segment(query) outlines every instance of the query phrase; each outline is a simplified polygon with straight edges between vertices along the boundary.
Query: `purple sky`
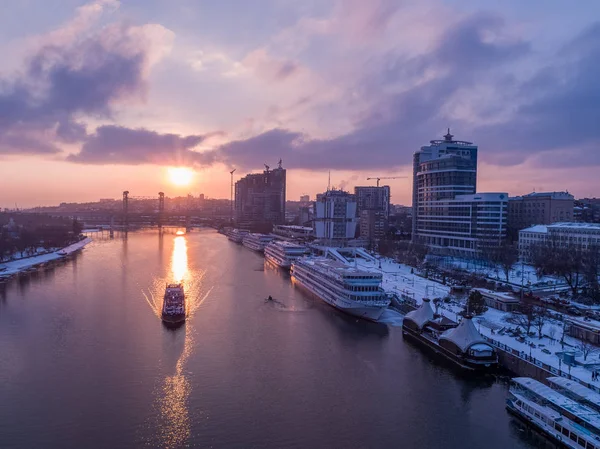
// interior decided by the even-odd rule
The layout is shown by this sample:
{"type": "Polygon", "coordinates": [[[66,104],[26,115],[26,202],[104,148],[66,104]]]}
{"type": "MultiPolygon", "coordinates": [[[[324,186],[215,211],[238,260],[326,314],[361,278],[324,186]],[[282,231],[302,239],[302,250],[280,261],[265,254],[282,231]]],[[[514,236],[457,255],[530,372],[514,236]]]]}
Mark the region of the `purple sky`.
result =
{"type": "Polygon", "coordinates": [[[543,5],[522,1],[426,0],[415,2],[394,0],[224,1],[100,0],[89,2],[70,0],[28,0],[6,3],[0,16],[0,48],[3,56],[0,77],[0,207],[27,206],[119,196],[125,188],[137,195],[204,193],[212,197],[228,197],[230,168],[240,176],[282,159],[288,171],[288,199],[324,190],[330,169],[333,184],[345,188],[367,184],[366,176],[409,176],[390,182],[394,203],[410,203],[411,153],[450,127],[457,138],[476,142],[481,150],[478,185],[482,191],[506,191],[515,196],[534,190],[569,190],[577,196],[600,196],[600,2],[579,0],[576,7],[563,1],[546,0],[543,5]],[[172,186],[166,178],[166,167],[183,165],[195,168],[194,184],[185,188],[172,186]]]}

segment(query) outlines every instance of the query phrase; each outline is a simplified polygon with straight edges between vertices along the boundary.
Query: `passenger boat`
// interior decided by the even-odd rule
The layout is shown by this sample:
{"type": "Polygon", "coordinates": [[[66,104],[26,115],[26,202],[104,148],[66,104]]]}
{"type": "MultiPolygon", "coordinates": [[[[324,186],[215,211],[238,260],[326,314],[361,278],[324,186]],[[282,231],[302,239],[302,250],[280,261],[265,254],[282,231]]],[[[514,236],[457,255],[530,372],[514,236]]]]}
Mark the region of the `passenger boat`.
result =
{"type": "Polygon", "coordinates": [[[403,335],[411,338],[425,347],[444,357],[465,371],[474,372],[494,371],[498,365],[498,357],[494,348],[485,341],[474,325],[470,316],[464,317],[459,324],[443,316],[436,316],[431,308],[429,299],[423,299],[422,305],[417,309],[406,314],[403,321],[403,335]]]}
{"type": "Polygon", "coordinates": [[[167,284],[164,296],[161,318],[165,323],[174,324],[182,323],[186,318],[186,305],[183,284],[179,283],[180,284],[167,284]]]}
{"type": "Polygon", "coordinates": [[[531,378],[519,377],[512,380],[507,401],[507,410],[546,435],[562,446],[573,449],[600,449],[600,415],[595,411],[567,397],[545,385],[531,378]]]}
{"type": "Polygon", "coordinates": [[[240,243],[241,244],[244,238],[249,232],[248,230],[238,229],[237,228],[229,231],[227,235],[228,239],[236,243],[240,243]]]}
{"type": "Polygon", "coordinates": [[[242,239],[242,244],[248,248],[258,252],[263,252],[266,245],[270,243],[273,239],[273,236],[257,233],[249,233],[242,239]]]}
{"type": "Polygon", "coordinates": [[[265,246],[264,253],[267,260],[277,266],[285,269],[289,269],[294,261],[301,257],[305,256],[309,249],[305,246],[285,241],[274,241],[265,246]]]}
{"type": "Polygon", "coordinates": [[[391,302],[381,287],[382,273],[361,270],[337,261],[321,257],[304,257],[294,261],[291,270],[293,284],[303,287],[307,291],[328,304],[354,316],[370,320],[378,320],[391,302]]]}

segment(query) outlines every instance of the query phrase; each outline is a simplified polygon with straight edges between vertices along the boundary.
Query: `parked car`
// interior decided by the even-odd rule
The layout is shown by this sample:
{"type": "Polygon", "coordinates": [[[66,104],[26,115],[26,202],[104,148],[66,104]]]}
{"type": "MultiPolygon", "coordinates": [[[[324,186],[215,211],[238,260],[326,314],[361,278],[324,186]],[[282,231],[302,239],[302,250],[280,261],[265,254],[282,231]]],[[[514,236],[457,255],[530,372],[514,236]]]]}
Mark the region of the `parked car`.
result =
{"type": "Polygon", "coordinates": [[[568,312],[573,315],[577,316],[581,316],[582,314],[582,312],[577,308],[573,306],[571,306],[567,308],[567,312],[568,312]]]}

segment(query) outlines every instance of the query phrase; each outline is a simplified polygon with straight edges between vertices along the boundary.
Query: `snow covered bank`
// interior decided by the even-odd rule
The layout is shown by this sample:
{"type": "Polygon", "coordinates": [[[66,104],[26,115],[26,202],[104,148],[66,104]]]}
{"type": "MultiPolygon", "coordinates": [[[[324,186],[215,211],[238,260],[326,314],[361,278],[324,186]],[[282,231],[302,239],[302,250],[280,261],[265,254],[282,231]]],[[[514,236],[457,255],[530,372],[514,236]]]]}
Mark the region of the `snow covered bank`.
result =
{"type": "Polygon", "coordinates": [[[0,278],[10,276],[37,266],[51,261],[63,258],[82,248],[91,242],[92,238],[86,238],[80,241],[54,252],[37,256],[1,263],[0,264],[0,278]]]}

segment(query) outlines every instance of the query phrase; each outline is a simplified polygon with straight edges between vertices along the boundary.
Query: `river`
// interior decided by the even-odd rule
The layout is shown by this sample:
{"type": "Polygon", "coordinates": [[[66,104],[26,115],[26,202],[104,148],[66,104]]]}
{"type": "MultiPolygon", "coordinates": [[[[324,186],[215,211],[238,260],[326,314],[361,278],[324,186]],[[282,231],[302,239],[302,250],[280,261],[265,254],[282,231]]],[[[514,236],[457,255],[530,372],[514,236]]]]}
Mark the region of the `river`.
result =
{"type": "Polygon", "coordinates": [[[71,260],[46,271],[15,279],[0,289],[0,448],[136,448],[140,447],[257,448],[514,448],[551,447],[509,416],[504,407],[507,390],[505,382],[465,380],[443,365],[432,362],[420,349],[403,340],[400,328],[353,319],[295,289],[286,274],[265,264],[263,257],[231,242],[211,229],[180,236],[149,231],[130,233],[127,238],[97,239],[71,260]],[[163,326],[157,314],[166,282],[184,280],[192,312],[184,327],[171,331],[163,326]],[[271,294],[276,301],[264,301],[271,294]]]}

